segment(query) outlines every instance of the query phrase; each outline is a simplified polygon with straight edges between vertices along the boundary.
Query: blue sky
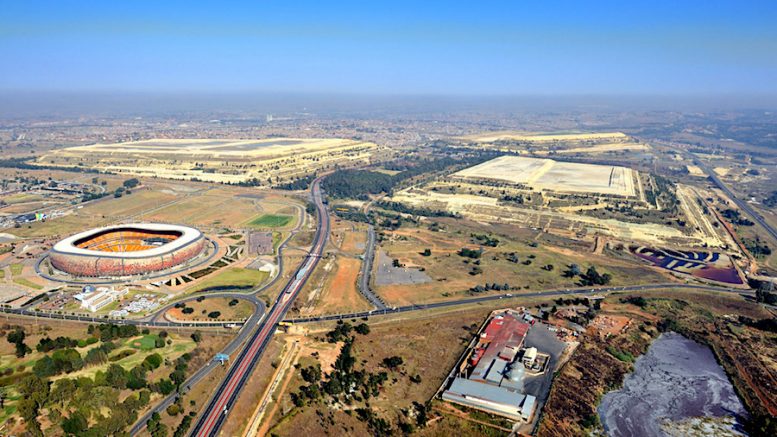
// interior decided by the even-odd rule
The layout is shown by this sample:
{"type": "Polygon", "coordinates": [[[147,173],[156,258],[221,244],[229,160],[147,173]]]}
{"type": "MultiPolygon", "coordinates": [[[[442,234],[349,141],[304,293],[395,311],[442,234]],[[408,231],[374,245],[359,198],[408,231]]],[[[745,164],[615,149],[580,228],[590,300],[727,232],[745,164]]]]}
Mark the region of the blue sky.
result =
{"type": "Polygon", "coordinates": [[[354,2],[250,1],[240,2],[152,1],[54,2],[0,0],[0,90],[239,91],[496,95],[517,94],[777,94],[777,1],[515,1],[444,2],[430,1],[354,2]]]}

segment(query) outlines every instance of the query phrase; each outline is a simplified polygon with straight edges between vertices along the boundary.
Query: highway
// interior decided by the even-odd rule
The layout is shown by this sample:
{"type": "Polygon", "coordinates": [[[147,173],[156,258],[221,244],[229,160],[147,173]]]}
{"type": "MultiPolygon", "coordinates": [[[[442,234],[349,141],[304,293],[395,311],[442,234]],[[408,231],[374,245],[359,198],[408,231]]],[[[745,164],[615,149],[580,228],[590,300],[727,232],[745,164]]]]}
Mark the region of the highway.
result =
{"type": "MultiPolygon", "coordinates": [[[[329,219],[320,189],[321,177],[313,182],[311,192],[317,212],[319,223],[314,238],[312,247],[308,257],[304,260],[281,292],[264,320],[260,321],[248,340],[245,346],[232,361],[231,366],[225,378],[220,384],[198,418],[191,435],[196,436],[211,436],[216,435],[226,419],[240,392],[263,353],[277,326],[291,306],[297,295],[311,275],[322,255],[328,238],[330,225],[329,219]]],[[[248,332],[251,327],[247,323],[244,330],[248,332]]]]}
{"type": "Polygon", "coordinates": [[[387,307],[376,293],[370,289],[370,280],[373,262],[374,262],[374,250],[376,241],[374,226],[369,224],[368,230],[368,234],[363,263],[362,262],[361,275],[359,281],[359,289],[362,295],[374,306],[379,310],[385,310],[387,307]]]}
{"type": "Polygon", "coordinates": [[[505,299],[540,297],[559,297],[569,295],[592,295],[616,292],[627,292],[646,291],[662,289],[689,289],[703,291],[731,293],[745,295],[754,295],[754,291],[745,289],[727,288],[713,286],[690,284],[666,283],[662,284],[650,284],[630,286],[570,288],[515,294],[510,293],[484,296],[425,304],[419,304],[353,313],[326,315],[287,319],[283,321],[294,323],[309,323],[358,318],[368,317],[448,307],[480,303],[505,299]]]}
{"type": "MultiPolygon", "coordinates": [[[[69,314],[61,314],[50,312],[44,312],[22,308],[16,308],[0,307],[0,313],[47,319],[74,321],[100,324],[111,323],[119,325],[128,325],[158,327],[224,327],[231,322],[217,321],[187,322],[178,322],[132,319],[121,319],[102,317],[85,316],[69,314]]],[[[260,317],[264,311],[264,303],[258,300],[253,300],[257,307],[257,312],[260,317]]],[[[232,293],[224,293],[213,296],[234,297],[245,298],[245,295],[236,295],[232,293]]]]}
{"type": "MultiPolygon", "coordinates": [[[[133,322],[133,324],[140,324],[152,326],[186,326],[186,324],[158,321],[169,308],[180,302],[185,302],[202,296],[213,297],[231,297],[249,300],[255,305],[255,310],[251,317],[243,324],[238,334],[221,352],[231,356],[237,350],[239,345],[243,344],[263,318],[266,310],[266,304],[256,296],[264,290],[273,286],[283,275],[283,252],[291,239],[304,225],[306,216],[301,207],[295,205],[300,215],[300,219],[296,227],[291,231],[289,236],[279,245],[277,253],[278,273],[271,281],[249,292],[209,292],[191,296],[171,303],[141,321],[133,322]]],[[[172,393],[165,398],[138,420],[130,430],[130,435],[138,435],[142,429],[146,427],[146,423],[154,412],[160,413],[175,401],[179,393],[172,393]]],[[[209,374],[216,366],[211,362],[199,369],[183,383],[183,387],[187,390],[192,387],[209,374]]],[[[208,325],[224,325],[224,323],[212,322],[204,322],[208,325]]],[[[204,324],[198,324],[201,328],[204,324]]]]}
{"type": "Polygon", "coordinates": [[[777,241],[777,231],[770,224],[766,222],[758,212],[752,209],[748,203],[738,198],[722,181],[712,169],[698,159],[694,159],[694,163],[699,167],[702,168],[709,177],[740,209],[744,211],[768,233],[776,243],[777,241]]]}

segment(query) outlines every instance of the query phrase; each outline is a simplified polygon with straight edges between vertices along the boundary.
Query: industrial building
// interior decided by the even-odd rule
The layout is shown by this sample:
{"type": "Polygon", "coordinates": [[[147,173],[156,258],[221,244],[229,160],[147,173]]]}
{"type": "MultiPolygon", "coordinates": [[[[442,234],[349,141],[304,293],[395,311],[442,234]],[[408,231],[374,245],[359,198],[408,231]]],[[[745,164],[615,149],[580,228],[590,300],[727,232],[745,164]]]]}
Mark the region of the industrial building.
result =
{"type": "Polygon", "coordinates": [[[459,366],[458,371],[442,395],[444,400],[456,403],[519,421],[528,421],[532,418],[537,402],[536,397],[524,393],[523,384],[526,371],[525,362],[530,367],[534,365],[538,352],[536,348],[524,348],[524,340],[531,327],[531,323],[526,323],[524,314],[509,310],[494,315],[480,332],[479,337],[474,346],[459,366]]]}

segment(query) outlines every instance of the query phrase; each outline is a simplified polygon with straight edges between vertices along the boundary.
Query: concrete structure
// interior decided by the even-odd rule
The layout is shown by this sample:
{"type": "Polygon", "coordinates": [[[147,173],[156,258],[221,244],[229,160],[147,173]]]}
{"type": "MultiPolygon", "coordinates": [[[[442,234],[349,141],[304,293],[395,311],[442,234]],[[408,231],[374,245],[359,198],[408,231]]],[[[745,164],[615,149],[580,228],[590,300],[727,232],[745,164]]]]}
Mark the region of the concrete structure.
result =
{"type": "Polygon", "coordinates": [[[462,378],[455,378],[449,389],[444,392],[442,396],[444,400],[460,404],[516,420],[530,420],[536,401],[535,396],[525,395],[517,391],[462,378]]]}
{"type": "Polygon", "coordinates": [[[81,308],[87,309],[91,312],[95,312],[115,301],[121,296],[128,293],[128,288],[117,290],[113,288],[101,287],[96,289],[92,286],[84,286],[83,292],[73,296],[76,300],[81,302],[81,308]]]}
{"type": "MultiPolygon", "coordinates": [[[[465,363],[442,396],[444,400],[457,403],[515,420],[530,420],[536,407],[536,397],[523,393],[526,369],[522,360],[518,357],[531,324],[524,322],[523,314],[508,310],[494,316],[482,330],[477,342],[465,363]]],[[[537,354],[536,348],[527,348],[522,357],[533,355],[532,364],[537,354]]]]}
{"type": "Polygon", "coordinates": [[[204,249],[207,242],[203,234],[198,230],[190,227],[168,224],[128,224],[95,229],[74,235],[57,243],[50,252],[50,263],[56,269],[75,276],[100,277],[109,277],[139,275],[171,268],[184,263],[199,255],[204,249]]]}
{"type": "Polygon", "coordinates": [[[522,362],[525,367],[530,368],[534,365],[535,359],[536,361],[538,351],[535,347],[530,347],[524,351],[522,362]]]}

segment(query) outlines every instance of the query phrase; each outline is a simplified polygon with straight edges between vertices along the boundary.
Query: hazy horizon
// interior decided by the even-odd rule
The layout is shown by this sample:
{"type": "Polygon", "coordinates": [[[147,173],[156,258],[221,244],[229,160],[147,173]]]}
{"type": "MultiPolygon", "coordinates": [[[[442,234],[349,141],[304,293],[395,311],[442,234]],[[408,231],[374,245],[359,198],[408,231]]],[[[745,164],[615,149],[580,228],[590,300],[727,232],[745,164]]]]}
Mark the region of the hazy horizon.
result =
{"type": "Polygon", "coordinates": [[[206,5],[183,2],[62,3],[64,2],[5,2],[0,24],[0,54],[7,64],[0,72],[0,91],[34,90],[91,92],[298,93],[332,94],[493,96],[498,95],[776,95],[777,87],[777,4],[770,2],[697,1],[664,3],[651,1],[586,3],[566,1],[538,4],[495,2],[484,5],[453,5],[443,2],[415,2],[318,4],[304,1],[291,4],[243,2],[206,5]]]}
{"type": "Polygon", "coordinates": [[[226,93],[190,92],[152,92],[14,91],[0,90],[0,118],[13,119],[41,116],[147,116],[185,113],[203,116],[210,114],[255,115],[311,112],[320,115],[410,115],[430,113],[486,113],[497,114],[545,111],[573,112],[666,111],[699,111],[704,112],[738,110],[777,111],[777,95],[603,95],[505,95],[497,96],[437,95],[400,95],[353,93],[302,93],[238,92],[226,93]]]}

